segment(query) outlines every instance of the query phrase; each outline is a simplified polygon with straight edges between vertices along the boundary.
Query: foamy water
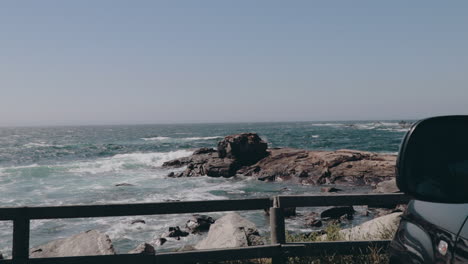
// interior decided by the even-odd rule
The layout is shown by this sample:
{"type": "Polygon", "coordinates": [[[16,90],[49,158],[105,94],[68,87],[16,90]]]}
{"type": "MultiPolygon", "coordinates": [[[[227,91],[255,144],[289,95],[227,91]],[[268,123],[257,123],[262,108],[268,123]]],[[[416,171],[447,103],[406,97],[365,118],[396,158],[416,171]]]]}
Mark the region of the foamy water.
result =
{"type": "MultiPolygon", "coordinates": [[[[329,150],[347,148],[395,154],[406,129],[399,126],[398,122],[368,122],[269,123],[251,124],[124,126],[35,128],[0,128],[0,207],[89,204],[129,203],[230,199],[258,197],[269,197],[280,194],[319,193],[319,187],[298,185],[287,183],[265,183],[248,177],[220,178],[201,177],[191,178],[167,178],[169,172],[177,172],[185,169],[168,169],[160,166],[166,161],[191,155],[194,149],[202,147],[216,147],[218,141],[225,135],[247,132],[257,132],[272,147],[290,147],[321,150],[329,150]],[[115,186],[124,182],[132,186],[115,186]]],[[[37,220],[31,222],[31,246],[36,246],[58,238],[62,238],[92,229],[97,229],[109,235],[119,253],[126,253],[140,243],[154,241],[171,226],[184,226],[190,215],[142,216],[78,219],[37,220]],[[144,219],[146,224],[131,225],[131,220],[144,219]]],[[[12,224],[7,221],[0,221],[0,252],[7,256],[11,254],[12,224]]],[[[260,211],[240,213],[256,223],[265,235],[268,230],[268,218],[260,211]]],[[[192,235],[179,241],[170,241],[157,250],[174,250],[185,244],[193,244],[204,237],[199,235],[192,235]]],[[[286,220],[289,230],[309,230],[299,217],[286,220]]],[[[214,217],[220,217],[225,213],[209,213],[214,217]]],[[[304,214],[310,209],[303,209],[304,214]]],[[[347,191],[357,191],[351,188],[347,191]]]]}

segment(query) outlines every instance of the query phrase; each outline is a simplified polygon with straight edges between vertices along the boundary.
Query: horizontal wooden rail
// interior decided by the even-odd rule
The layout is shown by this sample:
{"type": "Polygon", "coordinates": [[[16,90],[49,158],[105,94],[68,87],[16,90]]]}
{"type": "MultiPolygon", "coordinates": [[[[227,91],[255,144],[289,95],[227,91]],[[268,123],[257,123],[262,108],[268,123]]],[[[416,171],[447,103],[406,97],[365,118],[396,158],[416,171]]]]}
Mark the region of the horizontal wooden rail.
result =
{"type": "Polygon", "coordinates": [[[350,194],[328,195],[301,195],[287,196],[281,195],[277,197],[278,201],[278,207],[282,208],[295,207],[310,207],[333,206],[346,206],[359,205],[380,206],[402,204],[408,203],[411,198],[405,194],[399,193],[391,193],[389,194],[350,194]]]}
{"type": "MultiPolygon", "coordinates": [[[[31,264],[92,264],[111,263],[115,264],[132,263],[146,264],[175,263],[193,263],[205,261],[222,261],[247,259],[270,258],[281,256],[289,257],[304,256],[345,255],[360,254],[370,254],[374,248],[387,248],[391,240],[379,240],[377,241],[347,241],[325,242],[295,243],[281,244],[261,246],[254,246],[241,248],[217,249],[181,252],[159,253],[155,255],[124,254],[118,255],[92,256],[69,257],[53,258],[32,258],[27,261],[31,264]]],[[[13,260],[0,260],[1,264],[13,263],[13,260]]]]}
{"type": "Polygon", "coordinates": [[[272,258],[274,263],[282,263],[285,257],[298,256],[311,256],[322,255],[328,252],[333,255],[360,254],[369,253],[371,247],[386,248],[391,242],[387,240],[375,241],[352,241],[330,242],[296,243],[285,243],[285,223],[282,209],[290,207],[352,206],[357,205],[383,206],[408,203],[411,197],[398,193],[391,194],[355,194],[280,196],[269,198],[263,198],[228,200],[197,201],[129,204],[85,205],[65,206],[39,207],[0,208],[0,220],[13,220],[13,260],[0,260],[0,263],[36,263],[41,264],[55,263],[59,264],[100,263],[139,263],[143,264],[156,263],[179,263],[188,262],[233,260],[263,258],[272,258]],[[273,245],[242,248],[219,249],[183,252],[159,253],[155,255],[145,255],[123,254],[119,255],[29,259],[29,221],[37,219],[75,218],[100,217],[109,217],[139,215],[150,215],[173,214],[253,210],[262,210],[270,208],[270,226],[273,245]]]}
{"type": "Polygon", "coordinates": [[[178,214],[187,213],[217,212],[228,211],[236,211],[253,210],[268,209],[272,203],[270,198],[256,198],[254,199],[222,200],[202,201],[173,202],[155,203],[123,204],[89,205],[60,206],[42,207],[0,208],[0,220],[13,220],[19,216],[28,219],[46,219],[69,218],[106,217],[138,215],[178,214]]]}

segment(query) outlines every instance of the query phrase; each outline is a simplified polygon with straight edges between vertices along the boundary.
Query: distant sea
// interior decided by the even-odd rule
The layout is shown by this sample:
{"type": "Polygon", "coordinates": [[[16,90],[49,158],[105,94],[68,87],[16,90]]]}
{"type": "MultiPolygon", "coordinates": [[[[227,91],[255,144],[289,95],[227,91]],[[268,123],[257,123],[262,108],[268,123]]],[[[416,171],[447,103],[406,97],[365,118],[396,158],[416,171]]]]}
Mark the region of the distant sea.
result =
{"type": "MultiPolygon", "coordinates": [[[[288,187],[287,193],[292,194],[319,192],[319,187],[293,185],[286,183],[264,183],[248,177],[220,178],[201,177],[195,178],[166,178],[170,171],[161,167],[164,161],[190,155],[194,149],[202,147],[216,147],[218,141],[227,135],[245,132],[256,132],[272,147],[289,147],[313,150],[353,149],[396,154],[407,128],[403,128],[398,121],[348,121],[342,122],[247,123],[162,125],[47,127],[0,128],[0,207],[55,205],[122,203],[203,200],[273,196],[288,187]],[[114,186],[120,183],[127,183],[134,186],[114,186]]],[[[36,246],[54,239],[65,237],[92,229],[97,229],[109,235],[118,253],[124,253],[132,249],[141,242],[151,242],[171,226],[178,225],[183,227],[190,215],[138,216],[110,218],[38,220],[31,222],[31,246],[36,246]],[[144,219],[146,224],[130,224],[133,219],[144,219]]],[[[11,255],[12,231],[12,222],[0,221],[0,251],[5,255],[11,255]]],[[[262,212],[247,212],[242,215],[255,222],[265,233],[268,229],[267,220],[262,212]]],[[[178,248],[183,244],[192,244],[201,239],[201,235],[192,235],[177,242],[169,242],[161,248],[167,250],[178,248]]],[[[300,222],[292,219],[288,221],[288,229],[308,231],[300,222]]],[[[211,213],[216,217],[223,213],[211,213]]]]}

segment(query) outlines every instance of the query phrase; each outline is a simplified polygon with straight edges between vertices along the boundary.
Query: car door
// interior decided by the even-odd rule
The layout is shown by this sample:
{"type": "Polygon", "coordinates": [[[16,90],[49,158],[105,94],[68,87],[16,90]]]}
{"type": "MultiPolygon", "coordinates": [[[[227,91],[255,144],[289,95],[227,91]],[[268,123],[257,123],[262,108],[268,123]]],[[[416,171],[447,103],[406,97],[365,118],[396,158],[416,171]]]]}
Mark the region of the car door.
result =
{"type": "Polygon", "coordinates": [[[453,262],[451,262],[455,264],[468,263],[468,217],[467,217],[457,239],[456,246],[455,246],[453,262]]]}

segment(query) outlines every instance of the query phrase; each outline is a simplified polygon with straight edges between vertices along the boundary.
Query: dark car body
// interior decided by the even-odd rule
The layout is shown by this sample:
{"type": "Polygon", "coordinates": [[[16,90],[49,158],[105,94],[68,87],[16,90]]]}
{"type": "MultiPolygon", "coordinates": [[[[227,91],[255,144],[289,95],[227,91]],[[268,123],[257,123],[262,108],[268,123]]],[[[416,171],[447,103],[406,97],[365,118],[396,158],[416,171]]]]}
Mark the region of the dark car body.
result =
{"type": "Polygon", "coordinates": [[[456,204],[436,203],[413,200],[408,205],[408,207],[402,216],[401,222],[396,234],[390,246],[390,263],[468,263],[468,225],[467,220],[468,208],[468,204],[456,204]],[[443,255],[439,252],[438,247],[440,241],[445,241],[448,245],[447,253],[443,255]]]}
{"type": "Polygon", "coordinates": [[[425,119],[414,124],[406,135],[400,148],[397,163],[397,184],[399,189],[419,200],[412,200],[403,214],[397,231],[389,249],[391,263],[468,263],[468,116],[444,116],[425,119]]]}

